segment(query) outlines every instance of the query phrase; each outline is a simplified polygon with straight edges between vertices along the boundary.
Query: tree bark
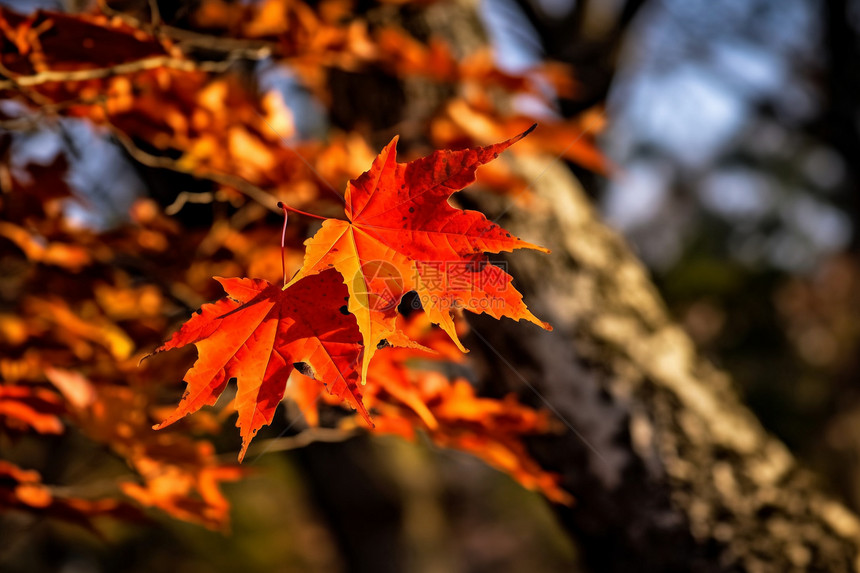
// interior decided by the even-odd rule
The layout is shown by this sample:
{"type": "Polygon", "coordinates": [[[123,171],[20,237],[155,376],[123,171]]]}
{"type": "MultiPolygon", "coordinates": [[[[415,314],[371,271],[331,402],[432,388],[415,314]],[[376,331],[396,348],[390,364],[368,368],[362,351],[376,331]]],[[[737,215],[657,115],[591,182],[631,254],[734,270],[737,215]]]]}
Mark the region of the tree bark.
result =
{"type": "Polygon", "coordinates": [[[728,376],[697,356],[692,340],[671,320],[645,269],[618,235],[601,223],[576,181],[562,164],[550,158],[516,159],[516,169],[531,183],[534,197],[528,208],[503,209],[506,202],[488,195],[470,196],[486,214],[503,213],[497,221],[516,235],[551,249],[552,255],[518,252],[507,259],[517,286],[534,312],[556,328],[550,333],[520,323],[476,320],[471,348],[483,355],[489,386],[520,389],[529,385],[568,427],[561,436],[533,444],[535,455],[546,468],[562,473],[564,486],[578,498],[573,509],[558,508],[559,517],[581,542],[587,562],[598,571],[857,571],[860,520],[841,504],[816,489],[814,477],[801,468],[785,446],[768,433],[740,401],[728,376]]]}
{"type": "MultiPolygon", "coordinates": [[[[549,333],[527,324],[469,316],[473,329],[469,343],[486,392],[498,394],[513,390],[556,413],[563,431],[554,437],[532,441],[533,453],[545,468],[561,473],[564,485],[578,500],[573,508],[556,508],[560,519],[582,547],[586,563],[595,571],[758,571],[860,571],[860,519],[842,504],[818,489],[814,476],[800,466],[784,444],[768,433],[740,400],[729,376],[698,356],[691,339],[673,321],[645,269],[619,235],[603,224],[568,167],[553,157],[522,158],[513,151],[503,157],[531,186],[530,202],[467,191],[456,196],[464,206],[476,207],[517,236],[552,249],[552,255],[520,251],[507,258],[508,267],[531,310],[556,328],[549,333]]],[[[462,54],[486,44],[473,3],[465,0],[455,9],[431,6],[413,22],[414,14],[400,24],[446,37],[462,54]]],[[[430,117],[444,96],[419,79],[404,80],[405,106],[400,110],[413,126],[430,117]]],[[[400,117],[376,126],[382,130],[405,118],[400,117]]]]}
{"type": "MultiPolygon", "coordinates": [[[[505,155],[530,185],[534,196],[527,206],[488,194],[466,194],[466,198],[515,235],[552,249],[551,255],[520,251],[507,258],[516,285],[535,314],[554,325],[553,333],[522,323],[469,318],[475,328],[469,346],[482,359],[484,384],[493,392],[516,389],[524,396],[533,389],[535,404],[550,407],[566,426],[558,437],[533,442],[534,454],[545,467],[562,474],[564,486],[578,498],[574,508],[558,508],[559,517],[580,542],[587,563],[596,571],[860,571],[860,519],[839,502],[819,490],[814,477],[800,466],[783,443],[770,435],[740,400],[728,375],[699,357],[691,340],[672,320],[646,271],[623,240],[602,223],[569,170],[554,157],[518,158],[514,152],[505,155]]],[[[469,2],[463,2],[464,13],[428,17],[428,26],[465,50],[480,42],[481,32],[466,25],[478,21],[469,2]]]]}

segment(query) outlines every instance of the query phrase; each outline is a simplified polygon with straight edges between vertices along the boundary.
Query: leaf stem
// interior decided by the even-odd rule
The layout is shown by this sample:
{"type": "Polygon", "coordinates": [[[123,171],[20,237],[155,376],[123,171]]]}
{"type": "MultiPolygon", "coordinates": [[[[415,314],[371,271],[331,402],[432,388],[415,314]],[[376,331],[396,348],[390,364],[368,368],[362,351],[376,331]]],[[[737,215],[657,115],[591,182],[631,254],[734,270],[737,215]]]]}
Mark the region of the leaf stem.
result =
{"type": "Polygon", "coordinates": [[[278,206],[282,208],[284,213],[284,221],[282,230],[281,247],[281,261],[283,281],[283,285],[285,288],[287,283],[286,278],[285,255],[285,234],[288,222],[288,212],[287,207],[283,202],[278,202],[278,206]]]}
{"type": "Polygon", "coordinates": [[[283,209],[286,211],[291,211],[303,215],[317,219],[323,220],[327,219],[324,217],[303,211],[302,211],[287,205],[282,202],[278,202],[278,207],[283,209]]]}

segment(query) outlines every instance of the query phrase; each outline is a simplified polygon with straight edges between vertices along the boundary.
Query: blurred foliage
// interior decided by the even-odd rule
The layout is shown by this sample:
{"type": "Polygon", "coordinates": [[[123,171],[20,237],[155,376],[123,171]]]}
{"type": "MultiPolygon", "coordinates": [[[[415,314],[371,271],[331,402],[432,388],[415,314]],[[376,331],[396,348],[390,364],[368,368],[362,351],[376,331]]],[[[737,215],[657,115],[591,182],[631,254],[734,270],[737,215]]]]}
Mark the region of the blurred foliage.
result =
{"type": "MultiPolygon", "coordinates": [[[[150,428],[169,412],[193,353],[175,352],[141,361],[193,311],[221,294],[211,276],[253,276],[276,282],[299,267],[312,222],[292,217],[281,249],[278,201],[325,215],[336,215],[346,181],[369,167],[379,141],[401,132],[401,153],[409,158],[437,147],[457,148],[489,143],[542,118],[542,127],[520,153],[558,153],[593,170],[608,169],[593,139],[603,125],[599,111],[566,121],[553,113],[555,94],[573,97],[576,87],[568,67],[542,62],[513,74],[496,67],[487,47],[457,55],[446,40],[401,25],[418,21],[416,8],[385,2],[367,5],[334,0],[310,4],[289,0],[244,3],[211,0],[180,4],[101,1],[67,13],[0,8],[0,156],[0,346],[0,450],[3,458],[0,485],[0,555],[4,568],[27,570],[303,570],[517,570],[528,562],[552,569],[573,564],[576,554],[542,499],[471,459],[447,457],[429,444],[468,451],[560,503],[571,499],[530,456],[521,436],[555,431],[549,414],[520,405],[514,395],[501,399],[476,396],[472,369],[445,346],[438,361],[383,349],[371,402],[380,434],[396,434],[424,445],[358,437],[369,431],[341,410],[318,402],[319,383],[295,374],[290,384],[291,397],[243,466],[236,466],[231,387],[222,403],[156,433],[150,428]],[[378,102],[353,102],[354,86],[367,73],[403,90],[435,89],[422,113],[406,113],[397,105],[379,110],[378,102]],[[533,102],[529,110],[507,105],[516,96],[533,102]],[[85,537],[68,522],[92,531],[85,537]]],[[[482,188],[514,197],[528,194],[527,185],[499,160],[482,172],[482,188]]],[[[430,346],[436,334],[412,312],[410,326],[430,346]]],[[[420,10],[448,10],[443,4],[429,3],[420,10]]]]}
{"type": "Polygon", "coordinates": [[[518,0],[487,3],[500,17],[509,63],[547,56],[572,65],[581,81],[580,100],[562,100],[562,113],[575,114],[590,102],[605,100],[610,124],[599,142],[616,170],[607,180],[572,166],[597,201],[609,223],[624,233],[651,271],[672,312],[708,358],[729,372],[755,414],[857,511],[860,507],[860,443],[858,436],[860,361],[860,302],[857,298],[860,233],[860,175],[857,158],[860,142],[857,56],[860,52],[860,4],[855,0],[731,0],[715,3],[704,0],[628,0],[623,2],[518,0]]]}
{"type": "Polygon", "coordinates": [[[609,6],[599,2],[519,2],[549,56],[574,65],[578,72],[608,81],[591,85],[594,98],[606,97],[611,122],[601,142],[610,160],[619,166],[619,175],[592,185],[606,218],[624,233],[650,268],[673,313],[709,358],[732,374],[738,388],[762,422],[858,510],[860,474],[856,436],[860,371],[860,303],[856,295],[860,270],[857,154],[860,131],[855,119],[860,108],[856,59],[860,45],[860,4],[853,0],[811,1],[733,0],[719,3],[679,0],[628,1],[609,6]],[[588,59],[595,49],[607,59],[588,59]],[[571,40],[570,27],[580,30],[571,40]]]}
{"type": "MultiPolygon", "coordinates": [[[[240,481],[234,481],[236,440],[226,406],[187,420],[172,433],[137,448],[129,439],[163,417],[192,354],[136,364],[194,309],[220,295],[211,275],[281,279],[276,200],[328,216],[337,212],[344,183],[367,167],[378,147],[399,132],[409,155],[501,140],[539,118],[541,127],[519,153],[547,152],[564,158],[648,263],[673,312],[708,357],[729,371],[759,418],[860,510],[860,324],[857,186],[857,2],[628,0],[624,2],[496,0],[482,4],[494,48],[461,55],[417,24],[416,12],[445,18],[445,3],[351,2],[156,2],[126,0],[62,5],[87,16],[11,16],[4,10],[0,161],[0,340],[0,453],[19,467],[2,470],[0,504],[29,506],[0,515],[0,565],[4,570],[177,571],[325,571],[373,565],[374,570],[473,571],[570,570],[577,567],[576,550],[540,497],[462,453],[440,451],[419,431],[416,446],[394,437],[322,443],[253,459],[240,481]],[[227,517],[220,494],[231,503],[232,537],[140,509],[149,502],[218,527],[227,517]],[[74,69],[89,71],[82,80],[15,85],[7,78],[74,69]],[[91,70],[140,58],[156,58],[149,67],[100,76],[91,70]],[[186,476],[177,492],[146,472],[153,463],[186,476]],[[110,47],[78,41],[99,27],[128,37],[110,47]],[[391,87],[384,97],[361,88],[365,76],[391,87]],[[33,34],[43,38],[41,59],[26,47],[33,34]],[[134,495],[122,497],[121,482],[151,489],[134,495]],[[218,476],[215,496],[201,469],[218,476]],[[16,396],[18,384],[34,391],[16,396]],[[74,522],[97,528],[95,536],[74,522]]],[[[522,200],[529,188],[499,161],[480,173],[483,188],[522,200]]],[[[295,432],[307,430],[295,405],[259,436],[291,450],[295,432]]],[[[287,268],[299,268],[302,240],[315,229],[307,220],[292,218],[287,233],[287,268]]],[[[10,3],[22,15],[57,2],[10,3]]],[[[337,426],[344,414],[322,408],[322,425],[337,426]]]]}

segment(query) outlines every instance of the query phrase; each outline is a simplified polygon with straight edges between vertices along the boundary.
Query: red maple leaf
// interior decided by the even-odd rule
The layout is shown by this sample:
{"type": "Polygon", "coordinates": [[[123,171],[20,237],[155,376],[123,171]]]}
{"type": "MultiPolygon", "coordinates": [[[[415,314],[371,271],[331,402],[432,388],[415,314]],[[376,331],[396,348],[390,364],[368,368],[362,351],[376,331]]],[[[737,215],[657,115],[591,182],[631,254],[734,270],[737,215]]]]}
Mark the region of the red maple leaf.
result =
{"type": "Polygon", "coordinates": [[[237,422],[243,441],[239,459],[243,458],[251,439],[262,426],[271,423],[276,407],[283,397],[289,375],[297,368],[324,383],[330,393],[347,401],[370,423],[369,417],[361,401],[356,368],[361,356],[360,335],[354,318],[339,311],[347,297],[347,290],[334,272],[327,272],[295,283],[285,290],[260,279],[218,278],[228,296],[214,303],[205,305],[155,352],[177,348],[193,343],[198,348],[198,359],[185,376],[187,390],[175,412],[154,429],[160,429],[201,408],[215,403],[231,378],[236,378],[238,387],[235,404],[239,414],[237,422]]]}
{"type": "Polygon", "coordinates": [[[431,321],[444,329],[465,353],[464,348],[457,337],[451,312],[458,307],[500,318],[524,319],[549,330],[550,326],[536,318],[523,303],[521,294],[512,287],[510,275],[490,263],[484,252],[498,253],[523,248],[548,250],[516,238],[478,212],[455,208],[447,202],[453,193],[474,182],[477,167],[498,157],[501,152],[530,133],[531,128],[518,136],[494,145],[455,151],[441,150],[423,158],[404,164],[396,162],[396,137],[380,153],[369,170],[348,184],[345,199],[346,220],[326,219],[315,236],[307,240],[304,264],[290,284],[333,267],[342,275],[349,292],[348,310],[356,317],[365,348],[362,366],[362,382],[366,381],[369,362],[379,343],[385,340],[392,346],[415,346],[395,325],[397,303],[406,292],[416,290],[431,321]]]}

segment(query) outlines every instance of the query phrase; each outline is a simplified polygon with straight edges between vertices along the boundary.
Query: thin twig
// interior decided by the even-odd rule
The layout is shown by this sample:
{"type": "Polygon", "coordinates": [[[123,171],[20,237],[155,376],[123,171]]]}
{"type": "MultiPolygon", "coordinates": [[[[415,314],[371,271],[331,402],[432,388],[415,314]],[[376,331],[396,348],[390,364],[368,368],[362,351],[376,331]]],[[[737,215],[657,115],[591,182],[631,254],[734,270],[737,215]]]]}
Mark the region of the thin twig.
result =
{"type": "Polygon", "coordinates": [[[51,103],[47,97],[31,90],[27,90],[14,79],[15,74],[0,62],[0,75],[10,78],[9,82],[0,82],[1,85],[8,83],[10,86],[2,89],[14,88],[38,106],[43,106],[51,103]]]}
{"type": "Polygon", "coordinates": [[[281,209],[277,207],[277,200],[270,194],[263,189],[238,176],[211,172],[200,172],[180,167],[177,162],[168,158],[151,154],[137,147],[129,136],[111,124],[112,133],[134,159],[141,163],[150,167],[166,169],[190,175],[196,178],[209,180],[233,188],[275,213],[282,213],[281,209]]]}
{"type": "Polygon", "coordinates": [[[313,428],[303,431],[293,436],[281,437],[256,442],[251,445],[246,453],[246,459],[266,453],[295,450],[317,442],[332,443],[337,443],[345,441],[359,435],[361,431],[330,428],[313,428]]]}
{"type": "Polygon", "coordinates": [[[158,29],[160,28],[162,23],[161,16],[157,0],[149,0],[148,2],[150,13],[151,24],[153,28],[158,29]]]}
{"type": "Polygon", "coordinates": [[[180,212],[183,207],[188,203],[199,204],[209,204],[218,201],[223,201],[225,198],[222,193],[216,192],[196,192],[182,191],[177,196],[173,203],[164,208],[165,214],[172,216],[180,212]]]}
{"type": "MultiPolygon", "coordinates": [[[[103,94],[93,98],[75,98],[54,103],[47,103],[43,105],[39,105],[38,109],[32,114],[8,119],[0,122],[0,128],[12,131],[21,131],[27,129],[35,129],[43,121],[54,116],[56,112],[75,106],[87,106],[103,104],[111,97],[103,94]]],[[[20,91],[26,98],[28,90],[20,89],[20,91]]]]}
{"type": "Polygon", "coordinates": [[[126,13],[113,9],[108,5],[106,0],[99,0],[98,4],[102,12],[108,16],[118,18],[130,26],[155,35],[156,31],[162,35],[192,47],[220,53],[235,53],[240,59],[264,59],[275,54],[277,50],[277,44],[265,41],[218,37],[166,25],[159,19],[159,25],[150,24],[142,21],[126,13]]]}
{"type": "Polygon", "coordinates": [[[95,68],[80,70],[65,70],[61,71],[49,70],[30,75],[21,76],[9,75],[6,70],[2,73],[10,80],[0,83],[0,90],[11,89],[18,87],[29,87],[49,83],[83,81],[131,74],[163,67],[187,72],[198,71],[213,73],[224,73],[240,56],[231,56],[225,60],[200,62],[168,56],[155,56],[101,68],[95,68]]]}

